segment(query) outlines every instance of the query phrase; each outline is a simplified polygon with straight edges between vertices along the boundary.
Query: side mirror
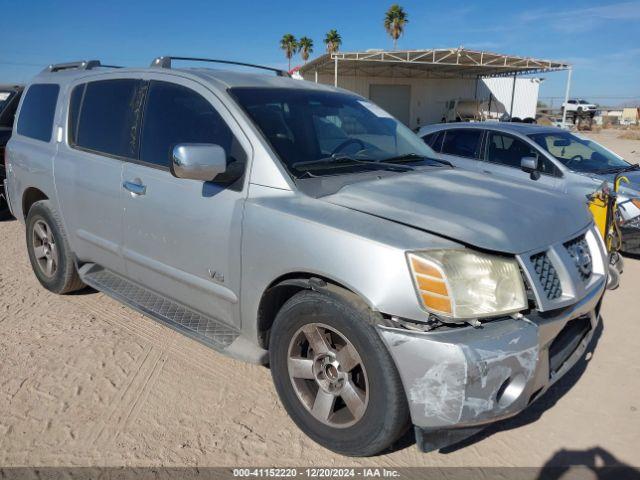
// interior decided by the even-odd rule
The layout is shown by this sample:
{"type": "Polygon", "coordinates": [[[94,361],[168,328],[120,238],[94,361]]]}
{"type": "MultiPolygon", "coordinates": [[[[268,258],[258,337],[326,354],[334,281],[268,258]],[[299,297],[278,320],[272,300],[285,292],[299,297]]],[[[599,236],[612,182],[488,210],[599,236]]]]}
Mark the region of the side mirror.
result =
{"type": "Polygon", "coordinates": [[[536,180],[540,177],[540,173],[538,169],[538,158],[529,156],[521,158],[521,168],[524,172],[529,173],[532,180],[536,180]]]}
{"type": "Polygon", "coordinates": [[[173,148],[171,163],[171,172],[175,177],[180,178],[207,181],[211,181],[218,175],[226,171],[226,154],[223,148],[218,145],[212,144],[178,144],[173,148]]]}

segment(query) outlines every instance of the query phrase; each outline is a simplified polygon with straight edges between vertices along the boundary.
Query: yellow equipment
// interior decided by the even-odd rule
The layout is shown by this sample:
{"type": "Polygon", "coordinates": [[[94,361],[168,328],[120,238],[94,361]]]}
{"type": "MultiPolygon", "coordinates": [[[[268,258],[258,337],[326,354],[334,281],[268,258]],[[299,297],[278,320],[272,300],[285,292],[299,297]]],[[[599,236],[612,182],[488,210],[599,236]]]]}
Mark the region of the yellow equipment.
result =
{"type": "Polygon", "coordinates": [[[609,277],[608,288],[612,289],[617,287],[619,283],[619,279],[623,269],[623,260],[619,253],[621,246],[621,234],[618,223],[617,202],[617,193],[622,182],[630,183],[625,176],[617,175],[614,180],[614,188],[612,192],[607,182],[604,182],[599,189],[588,197],[589,201],[589,209],[594,217],[594,221],[604,240],[609,256],[609,277]]]}

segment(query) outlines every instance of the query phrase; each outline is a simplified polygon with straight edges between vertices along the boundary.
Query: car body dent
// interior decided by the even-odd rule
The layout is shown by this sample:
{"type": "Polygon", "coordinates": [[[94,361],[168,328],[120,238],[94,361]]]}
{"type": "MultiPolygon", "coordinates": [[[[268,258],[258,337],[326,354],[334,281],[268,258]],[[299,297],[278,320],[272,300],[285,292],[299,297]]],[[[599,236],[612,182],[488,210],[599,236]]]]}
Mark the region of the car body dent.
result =
{"type": "Polygon", "coordinates": [[[478,173],[460,170],[445,169],[424,173],[414,172],[377,181],[361,182],[344,187],[340,192],[324,198],[327,202],[347,207],[438,234],[482,249],[505,253],[515,254],[546,247],[551,242],[550,233],[558,237],[570,235],[586,227],[591,221],[587,208],[578,203],[559,202],[557,194],[533,185],[522,185],[499,178],[488,178],[478,173]],[[468,214],[473,207],[473,215],[468,214]]]}
{"type": "Polygon", "coordinates": [[[573,308],[544,318],[535,313],[524,317],[510,317],[483,324],[481,328],[466,327],[432,332],[412,332],[383,326],[378,329],[399,368],[404,387],[407,392],[413,424],[427,431],[435,431],[448,428],[462,428],[478,426],[515,415],[543,393],[577,362],[590,342],[599,320],[596,310],[604,290],[605,283],[601,281],[595,289],[573,308]],[[549,368],[549,346],[568,322],[582,316],[588,316],[591,327],[578,346],[567,358],[560,369],[553,375],[549,368]],[[504,382],[517,377],[520,383],[517,392],[506,403],[499,399],[504,382]]]}

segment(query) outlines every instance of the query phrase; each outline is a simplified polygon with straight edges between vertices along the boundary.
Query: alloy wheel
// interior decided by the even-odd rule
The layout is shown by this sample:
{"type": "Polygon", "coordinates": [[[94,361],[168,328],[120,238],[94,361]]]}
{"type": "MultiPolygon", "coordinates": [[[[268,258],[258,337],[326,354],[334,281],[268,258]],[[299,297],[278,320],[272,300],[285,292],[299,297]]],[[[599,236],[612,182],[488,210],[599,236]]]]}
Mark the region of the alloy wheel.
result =
{"type": "Polygon", "coordinates": [[[287,360],[289,376],[297,396],[310,414],[323,424],[336,428],[346,428],[358,422],[365,413],[369,399],[369,384],[365,368],[360,356],[353,344],[342,334],[334,328],[321,323],[311,323],[299,328],[290,341],[287,360]]]}
{"type": "Polygon", "coordinates": [[[40,270],[46,277],[50,278],[54,276],[57,270],[59,262],[59,253],[51,228],[46,221],[39,219],[34,224],[32,232],[32,243],[34,255],[37,264],[40,270]]]}

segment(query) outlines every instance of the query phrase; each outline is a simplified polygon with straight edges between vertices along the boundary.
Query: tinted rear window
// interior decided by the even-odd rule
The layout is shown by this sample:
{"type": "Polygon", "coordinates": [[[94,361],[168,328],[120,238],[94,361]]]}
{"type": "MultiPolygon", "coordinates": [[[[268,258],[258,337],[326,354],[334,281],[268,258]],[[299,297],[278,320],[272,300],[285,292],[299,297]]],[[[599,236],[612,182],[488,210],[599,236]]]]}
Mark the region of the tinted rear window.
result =
{"type": "Polygon", "coordinates": [[[59,90],[59,86],[55,84],[34,84],[28,90],[23,102],[18,120],[17,129],[18,134],[45,142],[49,142],[51,139],[56,106],[59,90]]]}
{"type": "MultiPolygon", "coordinates": [[[[77,125],[77,130],[73,130],[71,139],[78,146],[90,150],[120,157],[135,158],[137,153],[136,125],[143,97],[140,90],[141,81],[133,79],[116,79],[88,83],[81,103],[79,119],[77,125]]],[[[79,95],[74,92],[73,101],[79,101],[79,95]]],[[[75,104],[70,105],[72,116],[75,104]]]]}
{"type": "Polygon", "coordinates": [[[447,130],[442,147],[442,153],[472,158],[478,158],[480,143],[482,131],[478,129],[460,129],[458,130],[447,130]]]}

